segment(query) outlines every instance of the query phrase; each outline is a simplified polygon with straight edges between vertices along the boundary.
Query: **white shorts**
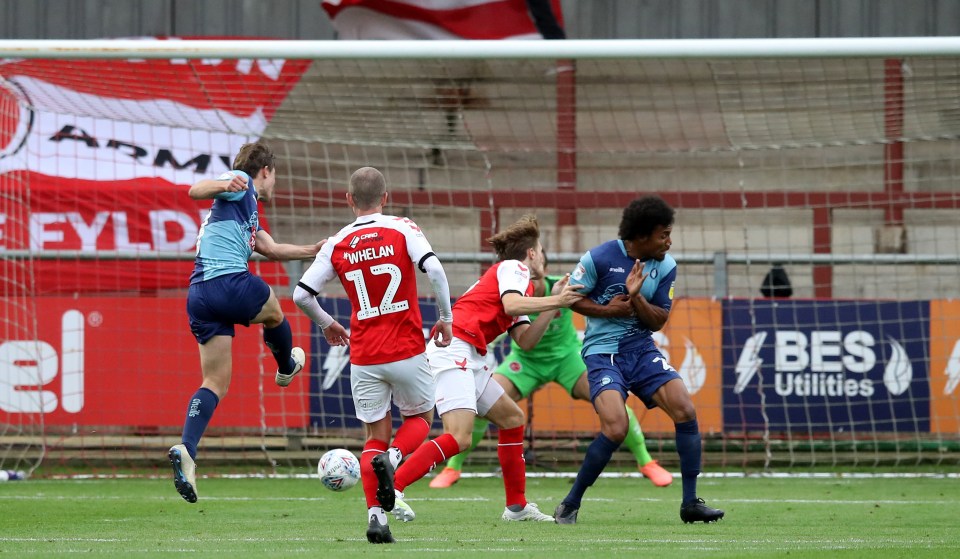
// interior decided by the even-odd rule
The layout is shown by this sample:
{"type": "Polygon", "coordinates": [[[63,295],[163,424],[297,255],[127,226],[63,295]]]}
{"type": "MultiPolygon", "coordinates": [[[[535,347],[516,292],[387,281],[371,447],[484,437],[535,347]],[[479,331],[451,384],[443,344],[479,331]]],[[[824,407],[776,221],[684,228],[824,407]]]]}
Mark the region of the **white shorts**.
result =
{"type": "Polygon", "coordinates": [[[431,369],[436,378],[436,400],[437,412],[441,416],[448,411],[459,409],[468,409],[474,411],[479,416],[485,416],[504,392],[503,388],[496,382],[492,380],[493,369],[487,365],[486,356],[481,356],[475,347],[455,337],[451,344],[443,349],[430,342],[427,347],[427,354],[431,369]]]}
{"type": "Polygon", "coordinates": [[[407,417],[430,411],[434,406],[435,383],[425,354],[419,354],[405,360],[376,365],[351,365],[351,385],[356,417],[365,423],[373,423],[384,418],[390,409],[391,401],[396,404],[402,416],[407,417]]]}

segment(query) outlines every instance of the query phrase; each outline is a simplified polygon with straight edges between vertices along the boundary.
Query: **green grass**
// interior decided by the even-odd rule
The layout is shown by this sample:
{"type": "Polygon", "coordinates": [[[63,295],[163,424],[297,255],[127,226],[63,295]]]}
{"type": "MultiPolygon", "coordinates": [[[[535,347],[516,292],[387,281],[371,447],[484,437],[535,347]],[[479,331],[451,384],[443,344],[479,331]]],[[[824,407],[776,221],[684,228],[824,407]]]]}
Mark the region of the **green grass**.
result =
{"type": "MultiPolygon", "coordinates": [[[[700,482],[700,494],[712,505],[725,509],[728,517],[716,524],[685,525],[678,520],[680,482],[661,490],[640,479],[603,477],[587,494],[576,526],[560,526],[550,523],[509,523],[499,520],[503,507],[502,482],[495,478],[466,478],[449,490],[430,490],[425,479],[407,490],[407,498],[419,517],[411,523],[390,522],[398,544],[374,547],[365,540],[365,507],[360,486],[343,493],[328,492],[314,479],[243,479],[203,478],[199,480],[200,502],[191,506],[180,499],[168,479],[32,480],[0,484],[0,557],[49,557],[72,553],[119,557],[197,554],[236,557],[357,557],[389,554],[390,558],[454,557],[458,559],[500,557],[591,558],[624,557],[688,558],[692,556],[725,557],[884,557],[960,557],[960,505],[958,480],[941,478],[839,479],[704,478],[700,482]]],[[[528,480],[527,496],[550,513],[569,488],[569,478],[532,478],[528,480]]]]}

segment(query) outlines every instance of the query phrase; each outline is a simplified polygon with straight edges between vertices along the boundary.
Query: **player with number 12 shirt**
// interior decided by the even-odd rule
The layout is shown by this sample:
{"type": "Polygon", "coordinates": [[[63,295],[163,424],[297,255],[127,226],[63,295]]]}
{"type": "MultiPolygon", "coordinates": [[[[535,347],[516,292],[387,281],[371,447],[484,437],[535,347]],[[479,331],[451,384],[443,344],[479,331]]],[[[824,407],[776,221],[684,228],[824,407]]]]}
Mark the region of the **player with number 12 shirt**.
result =
{"type": "MultiPolygon", "coordinates": [[[[368,509],[368,541],[372,543],[394,543],[384,509],[377,495],[377,480],[371,466],[372,457],[387,454],[395,467],[404,455],[411,453],[427,438],[433,419],[435,384],[426,358],[422,319],[418,303],[417,268],[429,277],[439,308],[439,320],[434,328],[436,345],[447,346],[452,338],[452,313],[448,283],[442,266],[420,228],[407,218],[384,215],[382,211],[387,199],[385,178],[376,168],[364,167],[356,171],[350,178],[347,200],[357,219],[328,240],[294,290],[294,301],[322,329],[326,340],[332,346],[349,344],[351,348],[351,388],[357,417],[364,423],[366,438],[361,458],[361,476],[368,509]],[[326,283],[339,277],[351,303],[350,333],[323,310],[316,297],[326,283]],[[391,401],[397,405],[403,421],[389,447],[392,432],[391,401]]],[[[403,520],[412,520],[413,510],[407,511],[391,502],[387,509],[403,520]]]]}

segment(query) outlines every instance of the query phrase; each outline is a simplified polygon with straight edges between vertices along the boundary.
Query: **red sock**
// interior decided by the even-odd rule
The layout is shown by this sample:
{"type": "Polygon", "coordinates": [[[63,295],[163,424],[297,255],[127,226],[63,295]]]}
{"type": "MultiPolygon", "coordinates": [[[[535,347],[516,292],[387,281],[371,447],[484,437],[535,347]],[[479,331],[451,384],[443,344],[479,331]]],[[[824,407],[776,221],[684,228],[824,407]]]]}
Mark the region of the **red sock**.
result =
{"type": "Polygon", "coordinates": [[[520,426],[515,428],[499,430],[498,455],[502,470],[507,506],[516,505],[525,506],[527,502],[525,496],[525,463],[523,455],[523,448],[524,426],[520,426]]]}
{"type": "Polygon", "coordinates": [[[394,485],[397,490],[402,491],[408,486],[423,477],[438,464],[459,453],[459,446],[453,435],[446,433],[434,439],[425,442],[411,454],[404,464],[395,472],[394,485]]]}
{"type": "Polygon", "coordinates": [[[360,459],[361,479],[368,509],[374,506],[381,506],[376,496],[378,485],[378,480],[373,470],[371,462],[373,458],[387,449],[387,443],[384,441],[371,439],[367,441],[362,452],[360,459]]]}
{"type": "Polygon", "coordinates": [[[405,419],[397,431],[393,441],[393,446],[399,449],[403,456],[413,453],[424,441],[428,436],[431,426],[423,417],[411,417],[405,419]]]}

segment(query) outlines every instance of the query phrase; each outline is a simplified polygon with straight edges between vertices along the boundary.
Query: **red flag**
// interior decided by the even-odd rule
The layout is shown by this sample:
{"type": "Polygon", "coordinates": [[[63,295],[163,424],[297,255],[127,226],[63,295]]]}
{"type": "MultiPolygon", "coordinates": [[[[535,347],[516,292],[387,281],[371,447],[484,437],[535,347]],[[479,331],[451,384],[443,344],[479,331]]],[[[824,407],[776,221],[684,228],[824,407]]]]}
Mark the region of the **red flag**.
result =
{"type": "Polygon", "coordinates": [[[329,15],[341,39],[426,39],[441,40],[462,39],[485,40],[563,38],[560,0],[323,0],[322,5],[329,15]]]}

